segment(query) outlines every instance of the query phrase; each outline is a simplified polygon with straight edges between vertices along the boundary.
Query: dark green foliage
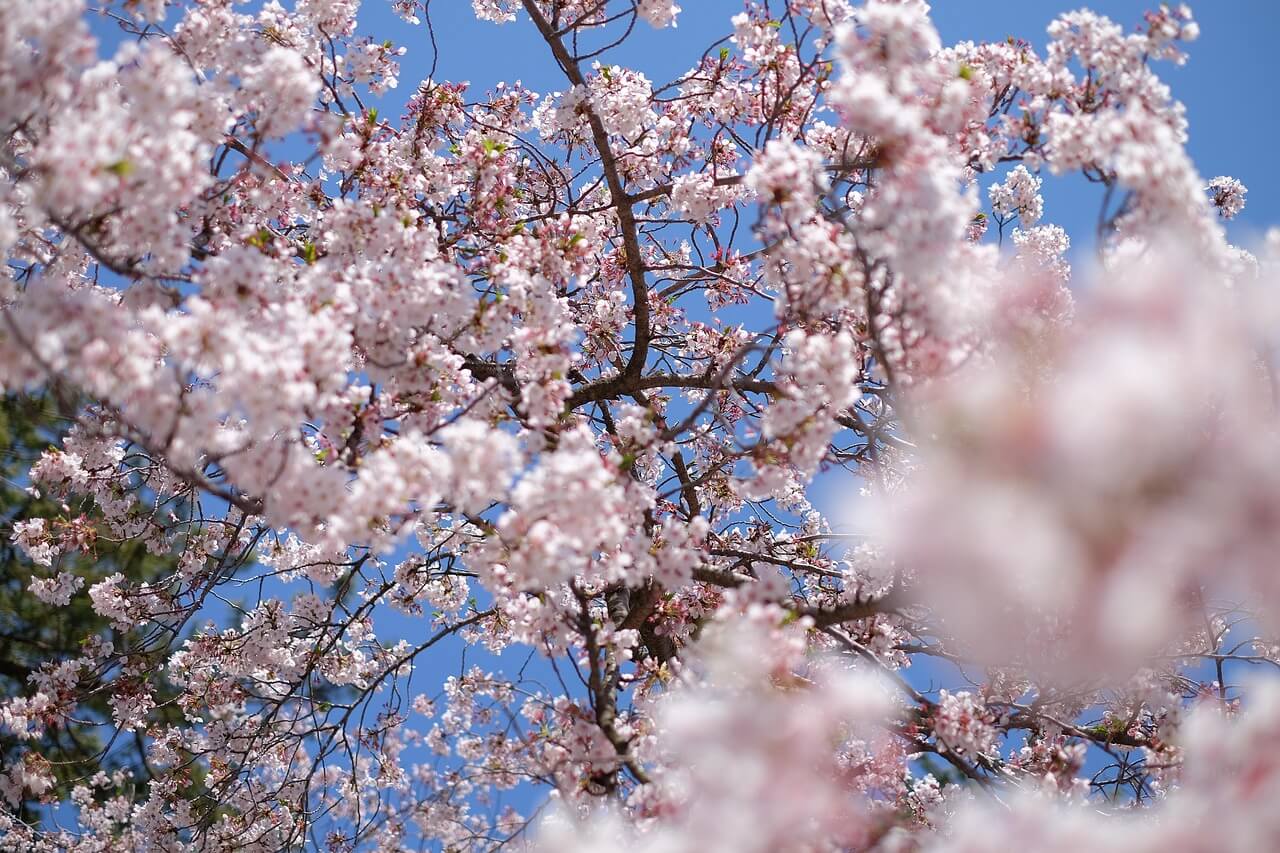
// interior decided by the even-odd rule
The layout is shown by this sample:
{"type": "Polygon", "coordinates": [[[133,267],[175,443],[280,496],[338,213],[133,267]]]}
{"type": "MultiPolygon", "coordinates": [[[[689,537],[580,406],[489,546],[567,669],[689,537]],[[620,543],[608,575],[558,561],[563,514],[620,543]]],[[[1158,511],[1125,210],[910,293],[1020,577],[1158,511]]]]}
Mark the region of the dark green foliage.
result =
{"type": "MultiPolygon", "coordinates": [[[[11,543],[12,525],[17,521],[41,517],[53,524],[84,514],[92,523],[99,518],[91,499],[79,498],[64,506],[61,501],[28,494],[27,472],[45,449],[57,445],[71,424],[51,397],[0,396],[0,697],[25,696],[34,690],[28,677],[42,665],[74,658],[86,636],[101,635],[121,646],[108,621],[94,611],[86,589],[96,582],[119,571],[131,582],[151,581],[173,570],[174,557],[151,555],[140,541],[113,542],[109,536],[98,536],[88,553],[73,552],[60,556],[51,569],[34,565],[11,543]],[[46,605],[27,590],[34,572],[42,577],[59,570],[71,572],[85,579],[85,586],[65,608],[46,605]]],[[[97,691],[75,714],[85,725],[51,726],[39,742],[22,744],[10,732],[0,731],[0,761],[7,766],[16,756],[31,750],[50,760],[62,796],[70,785],[97,771],[128,767],[140,781],[147,779],[142,736],[124,733],[113,739],[108,691],[97,691]]]]}

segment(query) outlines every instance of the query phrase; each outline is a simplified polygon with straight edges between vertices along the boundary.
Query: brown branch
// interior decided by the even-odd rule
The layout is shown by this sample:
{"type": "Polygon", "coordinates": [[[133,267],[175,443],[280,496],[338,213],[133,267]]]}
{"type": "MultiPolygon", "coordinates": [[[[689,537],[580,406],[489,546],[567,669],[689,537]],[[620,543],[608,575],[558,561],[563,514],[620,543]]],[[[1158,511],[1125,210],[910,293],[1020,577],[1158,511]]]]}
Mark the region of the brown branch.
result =
{"type": "Polygon", "coordinates": [[[684,375],[664,373],[657,373],[629,378],[624,373],[596,381],[575,391],[566,403],[568,410],[588,403],[657,388],[688,388],[712,390],[733,390],[774,395],[782,393],[777,384],[771,381],[744,377],[738,377],[720,382],[715,375],[684,375]]]}
{"type": "MultiPolygon", "coordinates": [[[[612,149],[602,121],[588,99],[585,103],[585,110],[592,133],[593,142],[600,156],[600,162],[610,193],[611,205],[616,211],[623,240],[624,260],[632,288],[634,306],[635,340],[631,354],[623,372],[624,376],[631,379],[638,378],[647,360],[649,341],[651,335],[649,302],[636,221],[630,200],[618,170],[616,156],[612,149]]],[[[555,28],[546,18],[534,0],[523,0],[523,6],[537,27],[568,79],[573,85],[587,87],[576,59],[568,52],[555,28]]]]}

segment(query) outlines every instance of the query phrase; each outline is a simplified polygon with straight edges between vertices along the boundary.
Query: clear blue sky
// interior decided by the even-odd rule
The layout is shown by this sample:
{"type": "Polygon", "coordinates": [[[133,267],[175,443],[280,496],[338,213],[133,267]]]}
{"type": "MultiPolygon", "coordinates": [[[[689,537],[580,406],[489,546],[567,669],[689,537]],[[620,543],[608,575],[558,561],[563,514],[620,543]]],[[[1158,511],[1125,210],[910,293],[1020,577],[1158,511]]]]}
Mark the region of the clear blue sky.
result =
{"type": "MultiPolygon", "coordinates": [[[[1280,176],[1271,159],[1280,133],[1280,97],[1274,88],[1280,74],[1280,0],[1205,0],[1190,4],[1201,26],[1201,38],[1190,46],[1190,60],[1182,67],[1160,62],[1157,69],[1187,107],[1190,124],[1190,152],[1205,179],[1224,173],[1241,179],[1249,188],[1247,208],[1229,228],[1234,241],[1247,247],[1272,224],[1280,224],[1280,176]]],[[[562,89],[565,83],[544,45],[533,35],[527,18],[502,26],[475,20],[470,0],[431,0],[430,7],[439,55],[437,79],[467,80],[481,92],[498,82],[520,80],[540,93],[562,89]]],[[[933,16],[944,42],[1001,40],[1012,34],[1043,48],[1046,26],[1058,13],[1085,6],[1112,18],[1129,30],[1138,24],[1144,11],[1159,5],[1159,0],[934,0],[933,16]]],[[[743,0],[685,0],[677,29],[658,31],[639,23],[631,40],[607,56],[608,61],[640,69],[655,83],[667,82],[688,68],[711,43],[732,31],[728,20],[743,8],[743,0]]],[[[363,0],[359,33],[405,46],[400,88],[381,100],[383,115],[397,113],[416,85],[430,71],[432,54],[426,27],[405,25],[391,10],[389,0],[363,0]]],[[[1099,198],[1096,186],[1061,181],[1045,183],[1046,221],[1062,225],[1082,240],[1091,236],[1099,198]]],[[[106,52],[120,37],[114,26],[99,20],[94,27],[106,43],[106,52]]]]}
{"type": "MultiPolygon", "coordinates": [[[[1203,0],[1193,6],[1203,31],[1183,68],[1161,63],[1159,71],[1188,109],[1191,154],[1204,178],[1226,173],[1242,180],[1249,186],[1248,207],[1231,228],[1232,238],[1246,247],[1272,223],[1280,224],[1280,180],[1271,157],[1280,134],[1280,101],[1273,88],[1280,75],[1280,0],[1203,0]]],[[[539,92],[563,89],[564,79],[526,19],[503,27],[474,20],[469,0],[432,0],[432,20],[439,53],[437,79],[470,81],[480,92],[498,82],[520,80],[539,92]]],[[[710,44],[731,31],[728,18],[742,9],[742,0],[680,0],[685,8],[676,31],[655,31],[641,23],[633,40],[607,57],[609,61],[637,68],[659,84],[685,71],[710,44]]],[[[937,0],[933,16],[945,42],[999,40],[1014,34],[1042,48],[1047,24],[1057,13],[1084,5],[1063,0],[937,0]]],[[[432,58],[426,26],[409,27],[391,13],[387,0],[365,0],[360,32],[377,40],[390,39],[410,50],[402,60],[401,86],[378,104],[385,116],[398,112],[419,81],[428,73],[432,58]]],[[[1077,181],[1046,182],[1046,222],[1058,223],[1080,238],[1090,237],[1100,198],[1096,188],[1077,181]]],[[[450,644],[422,660],[409,695],[421,690],[434,693],[442,677],[459,664],[459,645],[450,644]]],[[[1101,0],[1088,5],[1130,29],[1157,0],[1101,0]]],[[[421,622],[393,616],[379,620],[387,641],[395,642],[398,633],[419,634],[425,627],[421,622]]],[[[848,484],[825,481],[815,489],[833,503],[847,492],[848,484]]],[[[944,673],[924,665],[912,671],[913,680],[923,687],[944,673]]],[[[95,27],[109,45],[120,37],[101,22],[95,27]]],[[[490,657],[474,649],[469,662],[492,666],[490,657]]],[[[527,798],[517,793],[515,801],[528,806],[527,798]]]]}
{"type": "MultiPolygon", "coordinates": [[[[1280,0],[1203,0],[1192,7],[1201,26],[1201,38],[1190,46],[1188,63],[1181,67],[1161,62],[1159,72],[1187,107],[1190,126],[1190,152],[1204,178],[1226,173],[1244,181],[1249,188],[1247,209],[1229,228],[1234,241],[1248,247],[1270,224],[1280,224],[1280,177],[1271,158],[1280,135],[1280,99],[1274,87],[1280,74],[1280,0]]],[[[431,0],[431,16],[438,53],[437,79],[472,82],[473,96],[499,82],[519,80],[541,93],[565,88],[563,77],[527,19],[501,26],[475,20],[469,0],[431,0]]],[[[640,23],[630,41],[607,56],[608,61],[638,68],[657,84],[669,81],[688,68],[712,43],[731,32],[729,19],[743,8],[742,0],[679,0],[684,7],[677,29],[658,31],[640,23]]],[[[1013,34],[1043,48],[1046,26],[1057,14],[1086,4],[1061,0],[935,0],[933,16],[944,42],[1000,40],[1013,34]]],[[[431,70],[432,52],[426,26],[410,27],[392,13],[388,0],[364,0],[359,33],[405,46],[400,87],[376,104],[388,118],[399,111],[418,83],[431,70]]],[[[1065,226],[1079,242],[1090,240],[1100,198],[1097,187],[1078,180],[1045,181],[1046,221],[1065,226]]],[[[1145,10],[1157,6],[1159,0],[1096,0],[1088,6],[1129,28],[1136,26],[1145,10]]],[[[821,508],[837,510],[848,494],[848,480],[827,475],[816,482],[811,494],[821,508]]],[[[427,661],[418,689],[434,690],[441,674],[438,667],[457,663],[454,647],[427,661]]],[[[94,23],[108,54],[121,37],[115,26],[101,20],[94,23]]],[[[284,146],[286,155],[305,155],[293,140],[284,146]]],[[[391,617],[391,635],[407,620],[391,617]]]]}
{"type": "MultiPolygon", "coordinates": [[[[1203,0],[1192,6],[1201,27],[1201,37],[1189,47],[1190,58],[1183,67],[1161,62],[1156,69],[1187,107],[1190,126],[1190,152],[1205,180],[1221,173],[1238,177],[1249,187],[1248,206],[1229,228],[1233,240],[1247,247],[1271,224],[1280,224],[1280,179],[1271,157],[1280,134],[1280,101],[1273,88],[1280,75],[1280,0],[1203,0]]],[[[500,81],[519,81],[540,92],[562,90],[566,84],[544,45],[533,36],[527,19],[500,26],[474,20],[469,0],[433,0],[432,19],[439,53],[437,79],[467,80],[480,92],[500,81]]],[[[688,68],[716,40],[732,31],[728,19],[743,8],[742,0],[680,0],[684,8],[677,30],[657,31],[639,24],[631,41],[606,56],[607,61],[639,69],[656,83],[667,82],[688,68]]],[[[1001,40],[1011,35],[1031,41],[1042,53],[1047,25],[1058,14],[1087,4],[1066,0],[939,0],[934,3],[934,19],[944,42],[1001,40]]],[[[1046,221],[1062,225],[1078,240],[1077,250],[1087,250],[1101,197],[1096,186],[1066,178],[1045,181],[1046,221]]],[[[386,100],[398,107],[431,66],[431,51],[425,28],[406,28],[377,6],[366,6],[364,30],[379,38],[389,37],[410,49],[402,63],[402,88],[386,100]]],[[[1158,5],[1158,0],[1099,0],[1086,5],[1131,29],[1140,22],[1143,12],[1158,5]]],[[[849,493],[848,477],[821,476],[812,491],[820,506],[836,510],[849,493]]],[[[956,674],[948,668],[922,660],[910,672],[911,681],[923,689],[955,683],[956,674]]],[[[423,683],[429,683],[445,656],[424,663],[423,683]]]]}
{"type": "MultiPolygon", "coordinates": [[[[1271,224],[1280,224],[1280,176],[1271,157],[1280,136],[1280,98],[1274,87],[1280,76],[1280,4],[1277,0],[1203,0],[1190,4],[1201,26],[1201,37],[1190,46],[1188,62],[1182,68],[1160,62],[1157,70],[1187,107],[1190,124],[1190,153],[1205,178],[1225,173],[1243,180],[1249,189],[1247,210],[1230,227],[1233,239],[1246,247],[1271,224]]],[[[475,21],[469,0],[432,0],[431,13],[439,54],[438,79],[467,80],[482,90],[501,80],[520,80],[541,93],[564,88],[563,80],[543,45],[531,37],[528,19],[501,26],[475,21]]],[[[1053,0],[935,0],[933,16],[944,42],[1001,40],[1012,34],[1043,48],[1046,26],[1058,13],[1086,6],[1131,30],[1159,0],[1096,0],[1090,3],[1053,0]]],[[[744,8],[741,0],[685,0],[677,29],[660,31],[639,24],[632,41],[608,55],[610,61],[639,69],[656,82],[665,82],[687,69],[712,42],[731,31],[729,18],[744,8]]],[[[426,29],[402,25],[382,3],[365,1],[362,30],[371,35],[392,40],[410,49],[402,64],[402,89],[387,99],[399,104],[431,66],[426,29]]],[[[1046,219],[1084,237],[1091,235],[1099,197],[1096,188],[1079,182],[1046,182],[1046,219]]]]}

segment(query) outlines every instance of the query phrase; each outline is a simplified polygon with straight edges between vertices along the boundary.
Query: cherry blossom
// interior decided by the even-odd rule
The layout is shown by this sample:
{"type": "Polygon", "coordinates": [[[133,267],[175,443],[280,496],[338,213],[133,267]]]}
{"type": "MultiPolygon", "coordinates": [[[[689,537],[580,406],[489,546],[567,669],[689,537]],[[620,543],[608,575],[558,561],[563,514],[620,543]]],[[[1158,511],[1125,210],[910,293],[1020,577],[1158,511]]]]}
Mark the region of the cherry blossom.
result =
{"type": "Polygon", "coordinates": [[[893,850],[1274,848],[1275,684],[1240,674],[1280,667],[1276,370],[1280,229],[1250,251],[1228,242],[1248,191],[1233,177],[1202,178],[1187,150],[1188,114],[1161,75],[1199,34],[1189,8],[1163,5],[1131,26],[1082,9],[1048,20],[1043,50],[1022,39],[945,46],[922,0],[748,0],[672,80],[617,47],[632,37],[669,41],[690,16],[671,0],[472,0],[476,21],[528,40],[517,60],[553,75],[544,92],[510,80],[480,92],[429,50],[440,35],[430,2],[395,0],[387,24],[356,0],[247,4],[225,0],[49,0],[0,15],[0,242],[10,270],[0,290],[0,390],[57,403],[13,477],[0,523],[10,550],[14,613],[74,638],[12,637],[0,673],[17,687],[0,700],[0,848],[25,851],[272,850],[893,850]],[[1096,226],[1069,231],[1048,187],[1067,181],[1097,189],[1096,226]]]}

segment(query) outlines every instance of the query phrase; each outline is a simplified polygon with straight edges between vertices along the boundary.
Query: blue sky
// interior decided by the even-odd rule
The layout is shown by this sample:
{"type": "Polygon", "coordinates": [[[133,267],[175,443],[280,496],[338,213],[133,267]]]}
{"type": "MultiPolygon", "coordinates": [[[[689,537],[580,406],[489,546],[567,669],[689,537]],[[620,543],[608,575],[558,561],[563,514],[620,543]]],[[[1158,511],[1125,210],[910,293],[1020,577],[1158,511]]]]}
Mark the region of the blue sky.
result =
{"type": "MultiPolygon", "coordinates": [[[[1280,76],[1280,53],[1274,46],[1280,33],[1280,2],[1265,0],[1204,0],[1192,6],[1201,25],[1201,38],[1190,46],[1190,58],[1182,68],[1163,62],[1157,67],[1189,112],[1191,154],[1204,178],[1224,173],[1242,179],[1249,188],[1248,206],[1230,228],[1233,239],[1248,247],[1271,223],[1280,223],[1280,177],[1270,157],[1280,135],[1280,101],[1272,86],[1280,76]]],[[[476,20],[469,0],[431,0],[431,18],[438,55],[437,79],[471,81],[474,96],[501,81],[519,80],[541,93],[565,88],[563,76],[526,18],[502,26],[476,20]]],[[[606,60],[639,69],[656,83],[663,83],[683,73],[711,44],[731,32],[729,19],[743,8],[743,0],[681,0],[684,9],[676,29],[659,31],[639,23],[631,40],[607,55],[606,60]]],[[[945,44],[963,40],[1002,40],[1011,34],[1043,47],[1046,27],[1056,14],[1082,5],[1065,0],[936,0],[933,17],[945,44]]],[[[430,72],[433,56],[427,27],[407,25],[392,12],[388,0],[365,0],[360,15],[360,34],[406,46],[399,88],[375,103],[389,119],[399,111],[419,81],[430,72]]],[[[1091,236],[1100,198],[1098,188],[1075,178],[1045,180],[1046,221],[1060,224],[1081,241],[1091,236]]],[[[1101,0],[1089,6],[1132,29],[1158,0],[1101,0]]],[[[115,26],[100,18],[94,25],[108,54],[121,37],[115,26]]],[[[816,492],[833,502],[846,493],[847,485],[821,481],[816,492]]],[[[285,155],[302,153],[295,139],[283,145],[285,155]]]]}
{"type": "MultiPolygon", "coordinates": [[[[1159,71],[1188,109],[1191,154],[1204,178],[1228,173],[1249,185],[1248,207],[1231,228],[1232,238],[1247,247],[1272,223],[1280,223],[1280,177],[1270,157],[1280,135],[1280,102],[1272,86],[1280,76],[1280,53],[1274,47],[1280,34],[1280,2],[1267,0],[1204,0],[1195,8],[1202,32],[1183,68],[1161,63],[1159,71]]],[[[563,77],[526,19],[503,27],[475,20],[469,0],[433,0],[431,17],[438,51],[438,80],[468,80],[480,92],[499,82],[519,80],[541,93],[565,88],[563,77]]],[[[607,56],[609,61],[637,68],[656,83],[664,83],[687,69],[708,46],[731,31],[728,18],[742,9],[742,0],[681,0],[684,7],[677,30],[657,31],[639,24],[633,40],[607,56]]],[[[1056,14],[1079,5],[1055,0],[937,0],[933,16],[945,42],[1002,40],[1011,34],[1043,47],[1046,26],[1056,14]]],[[[392,14],[386,0],[365,0],[360,32],[377,40],[390,39],[409,48],[402,60],[401,86],[378,104],[386,116],[394,115],[431,67],[432,53],[426,26],[410,27],[392,14]]],[[[1101,194],[1080,180],[1045,181],[1046,221],[1062,225],[1075,236],[1090,237],[1101,194]]],[[[458,646],[449,644],[423,661],[412,691],[434,692],[442,677],[458,665],[458,646]]],[[[1106,0],[1089,5],[1131,28],[1155,0],[1106,0]]],[[[398,628],[409,634],[424,629],[421,622],[392,617],[386,621],[387,641],[395,641],[398,628]]],[[[816,490],[833,504],[848,492],[848,479],[840,483],[825,479],[816,490]]],[[[942,672],[923,666],[913,670],[913,680],[922,687],[942,672]]],[[[119,38],[106,26],[97,27],[109,44],[119,38]]],[[[489,656],[473,651],[473,661],[485,665],[489,656]]]]}
{"type": "MultiPolygon", "coordinates": [[[[1271,224],[1280,222],[1280,174],[1271,158],[1280,132],[1280,99],[1273,86],[1280,77],[1280,52],[1274,48],[1280,33],[1280,3],[1275,0],[1206,0],[1191,4],[1202,30],[1184,67],[1158,62],[1158,72],[1186,105],[1190,126],[1189,152],[1205,179],[1224,173],[1240,179],[1249,187],[1247,208],[1228,228],[1233,240],[1246,248],[1256,242],[1271,224]]],[[[526,18],[501,26],[475,19],[470,0],[429,0],[438,58],[437,79],[472,83],[472,98],[500,81],[519,81],[541,93],[564,89],[564,78],[526,18]]],[[[1044,46],[1046,25],[1060,12],[1087,6],[1132,30],[1160,0],[936,0],[932,15],[944,42],[1001,40],[1011,35],[1031,41],[1039,49],[1044,46]]],[[[743,0],[684,0],[678,28],[659,31],[638,23],[631,39],[605,57],[607,61],[639,69],[656,83],[665,83],[687,69],[712,43],[731,32],[729,19],[743,8],[743,0]]],[[[433,56],[427,26],[410,26],[392,12],[389,0],[363,0],[358,33],[406,47],[399,88],[375,103],[388,118],[398,114],[418,82],[429,74],[433,56]]],[[[1088,248],[1100,199],[1099,189],[1080,180],[1062,179],[1045,181],[1046,222],[1063,225],[1077,242],[1074,251],[1088,248]]],[[[95,26],[108,53],[121,37],[113,25],[99,19],[95,26]]],[[[301,152],[286,144],[285,155],[301,152]]]]}
{"type": "MultiPolygon", "coordinates": [[[[1203,32],[1184,67],[1161,63],[1157,70],[1187,107],[1190,124],[1190,152],[1205,179],[1225,173],[1243,180],[1250,188],[1247,210],[1231,225],[1232,238],[1244,245],[1250,244],[1273,222],[1280,223],[1280,182],[1269,156],[1280,133],[1280,110],[1269,84],[1280,76],[1280,56],[1273,47],[1280,30],[1280,3],[1257,0],[1219,0],[1196,7],[1203,32]]],[[[437,78],[468,81],[480,92],[500,81],[517,80],[542,93],[563,89],[566,83],[545,48],[531,33],[527,19],[501,26],[475,21],[467,0],[434,0],[431,13],[439,53],[437,78]]],[[[730,32],[729,18],[742,9],[742,0],[683,0],[684,11],[675,31],[655,31],[641,24],[630,42],[608,55],[608,61],[637,68],[658,84],[683,73],[714,41],[730,32]]],[[[933,13],[944,42],[1001,40],[1012,34],[1043,48],[1046,27],[1056,14],[1081,4],[1025,0],[939,0],[933,13]]],[[[1061,224],[1080,239],[1075,251],[1087,253],[1101,197],[1098,188],[1077,178],[1046,179],[1046,222],[1061,224]]],[[[401,88],[387,100],[399,104],[432,64],[426,29],[406,29],[381,9],[365,16],[367,31],[378,38],[386,36],[410,48],[402,63],[401,88]]],[[[820,477],[814,488],[815,499],[838,518],[853,485],[849,477],[836,474],[820,477]]],[[[922,690],[958,683],[954,669],[925,659],[913,666],[908,678],[922,690]]],[[[1107,0],[1090,5],[1130,29],[1154,3],[1141,0],[1107,0]]],[[[431,683],[435,667],[449,664],[447,649],[436,659],[423,662],[423,684],[431,683]]]]}
{"type": "MultiPolygon", "coordinates": [[[[1280,3],[1272,0],[1205,0],[1191,6],[1201,26],[1201,37],[1189,47],[1189,61],[1182,67],[1160,62],[1157,70],[1187,107],[1190,126],[1189,151],[1205,179],[1224,173],[1240,179],[1249,187],[1248,207],[1230,228],[1233,239],[1246,247],[1280,218],[1280,175],[1271,158],[1280,134],[1280,99],[1272,86],[1280,77],[1280,52],[1274,48],[1280,33],[1280,3]]],[[[540,93],[564,88],[564,80],[545,47],[531,33],[527,19],[500,26],[475,20],[469,0],[432,0],[431,14],[439,55],[437,78],[469,81],[481,91],[500,81],[520,80],[540,93]]],[[[1158,6],[1158,0],[1096,0],[1090,3],[1053,0],[936,0],[932,15],[944,42],[1002,40],[1011,34],[1043,48],[1046,27],[1058,13],[1086,6],[1130,29],[1140,23],[1144,11],[1158,6]]],[[[728,20],[743,8],[742,0],[683,0],[677,29],[660,31],[638,24],[632,40],[608,55],[608,61],[642,70],[655,83],[666,82],[688,68],[712,42],[732,31],[728,20]]],[[[379,0],[366,0],[361,16],[361,32],[408,47],[402,62],[402,86],[386,100],[398,107],[431,67],[431,50],[425,25],[415,28],[403,23],[379,0]]],[[[1084,237],[1091,235],[1100,194],[1082,181],[1046,181],[1046,219],[1084,237]]]]}

